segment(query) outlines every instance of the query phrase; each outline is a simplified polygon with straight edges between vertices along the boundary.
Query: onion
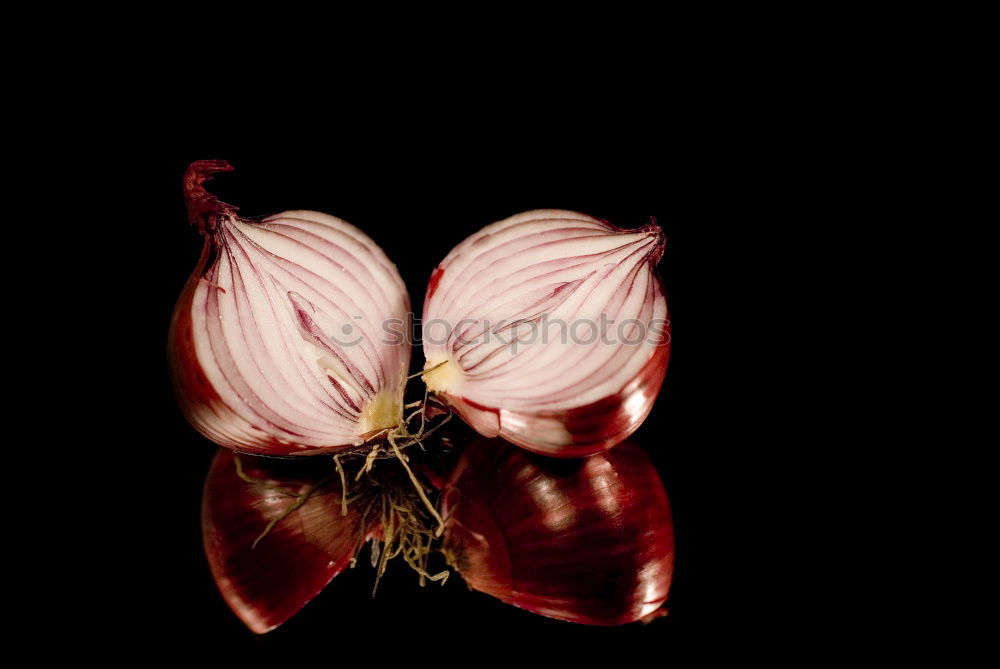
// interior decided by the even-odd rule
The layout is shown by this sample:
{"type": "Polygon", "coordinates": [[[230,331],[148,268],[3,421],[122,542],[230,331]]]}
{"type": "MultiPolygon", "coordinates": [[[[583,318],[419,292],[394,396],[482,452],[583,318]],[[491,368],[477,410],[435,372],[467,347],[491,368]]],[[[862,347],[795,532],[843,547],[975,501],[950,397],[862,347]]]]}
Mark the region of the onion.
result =
{"type": "Polygon", "coordinates": [[[404,335],[410,300],[396,268],[374,242],[355,227],[335,217],[311,211],[289,211],[253,221],[237,217],[235,208],[207,193],[202,185],[215,174],[233,169],[224,161],[195,161],[183,179],[190,220],[206,238],[202,255],[175,308],[168,343],[176,392],[184,415],[199,432],[223,447],[265,455],[286,455],[333,451],[360,445],[375,434],[399,424],[410,349],[404,335]]]}
{"type": "Polygon", "coordinates": [[[458,245],[433,272],[426,296],[423,318],[424,380],[428,387],[449,402],[470,425],[485,437],[500,436],[531,451],[558,457],[583,457],[612,447],[636,430],[649,413],[665,375],[670,344],[666,299],[655,268],[664,251],[664,237],[656,223],[629,231],[580,213],[538,209],[487,226],[458,245]]]}
{"type": "Polygon", "coordinates": [[[580,460],[558,460],[540,457],[496,441],[479,441],[464,451],[444,490],[443,510],[446,520],[444,553],[471,587],[529,611],[562,620],[595,625],[618,625],[658,615],[670,589],[674,559],[674,536],[669,501],[657,473],[642,449],[628,442],[611,451],[580,460]]]}
{"type": "Polygon", "coordinates": [[[239,618],[253,631],[262,634],[280,625],[297,612],[349,564],[359,546],[368,538],[354,506],[343,509],[340,488],[316,488],[319,479],[289,471],[289,466],[301,468],[301,464],[261,459],[220,450],[213,461],[204,488],[202,522],[204,544],[213,576],[226,601],[239,618]],[[241,463],[243,476],[261,483],[250,483],[239,475],[237,460],[241,463]]]}

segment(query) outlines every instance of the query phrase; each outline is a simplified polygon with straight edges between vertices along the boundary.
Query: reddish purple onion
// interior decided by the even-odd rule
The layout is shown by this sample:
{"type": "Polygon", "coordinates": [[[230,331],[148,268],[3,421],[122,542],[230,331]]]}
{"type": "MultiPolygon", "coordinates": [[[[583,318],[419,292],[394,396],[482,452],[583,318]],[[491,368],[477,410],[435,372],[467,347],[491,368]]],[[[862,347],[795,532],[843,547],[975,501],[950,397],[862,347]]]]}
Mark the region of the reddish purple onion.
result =
{"type": "Polygon", "coordinates": [[[665,376],[670,344],[666,299],[655,267],[665,248],[661,229],[655,224],[629,231],[580,213],[552,210],[525,212],[486,227],[456,246],[434,271],[427,292],[423,317],[424,379],[429,388],[447,400],[475,430],[487,437],[499,436],[534,452],[560,457],[583,457],[612,447],[634,432],[648,415],[665,376]]]}
{"type": "Polygon", "coordinates": [[[443,515],[446,519],[445,550],[449,560],[471,587],[511,604],[545,616],[591,625],[619,625],[654,615],[666,601],[671,582],[674,558],[674,538],[670,506],[664,487],[646,454],[637,446],[627,442],[610,451],[584,459],[556,460],[537,456],[497,441],[480,440],[465,450],[444,491],[443,515]]]}
{"type": "Polygon", "coordinates": [[[239,456],[221,449],[214,459],[204,486],[202,519],[204,546],[214,578],[225,600],[239,618],[254,632],[262,634],[280,625],[296,613],[348,565],[356,550],[369,536],[362,537],[357,510],[348,506],[346,517],[342,514],[342,498],[338,484],[319,489],[286,517],[281,518],[299,499],[268,486],[278,487],[296,495],[310,493],[319,481],[315,478],[292,474],[286,470],[289,464],[247,456],[239,456]],[[237,474],[235,458],[240,458],[243,474],[267,484],[249,483],[237,474]],[[261,537],[270,522],[279,520],[275,525],[261,537]]]}
{"type": "Polygon", "coordinates": [[[233,170],[225,161],[195,161],[183,179],[190,219],[205,237],[203,253],[175,308],[168,342],[177,397],[185,416],[200,433],[223,447],[267,455],[303,454],[337,450],[360,444],[379,431],[397,425],[401,418],[403,389],[411,348],[403,336],[387,337],[386,326],[402,334],[409,312],[409,298],[398,272],[379,247],[357,228],[333,216],[309,211],[289,211],[254,221],[237,217],[236,207],[222,203],[202,187],[216,173],[233,170]]]}

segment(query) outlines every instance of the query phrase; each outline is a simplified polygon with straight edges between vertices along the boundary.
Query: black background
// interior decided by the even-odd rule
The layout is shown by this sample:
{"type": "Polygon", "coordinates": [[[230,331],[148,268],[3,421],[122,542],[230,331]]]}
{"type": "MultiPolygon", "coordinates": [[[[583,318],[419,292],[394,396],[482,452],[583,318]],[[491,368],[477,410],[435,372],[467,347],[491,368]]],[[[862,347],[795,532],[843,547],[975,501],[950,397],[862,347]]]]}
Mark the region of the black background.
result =
{"type": "MultiPolygon", "coordinates": [[[[107,431],[112,457],[98,469],[105,480],[91,492],[102,508],[99,526],[87,525],[88,583],[103,601],[98,621],[76,612],[67,615],[99,626],[89,643],[105,644],[123,638],[144,640],[162,652],[196,648],[229,657],[340,662],[339,652],[350,652],[353,661],[405,660],[410,657],[470,663],[540,652],[556,660],[653,654],[662,660],[737,650],[766,619],[771,589],[754,567],[760,560],[759,504],[746,496],[748,471],[740,383],[733,380],[734,363],[743,353],[738,329],[745,314],[732,312],[732,297],[748,289],[728,264],[740,222],[728,219],[737,192],[719,186],[729,167],[719,146],[691,138],[678,142],[664,131],[630,134],[626,129],[597,140],[584,135],[559,142],[502,135],[430,134],[384,141],[367,132],[309,144],[297,138],[294,153],[280,144],[253,151],[253,142],[165,142],[144,153],[142,165],[118,165],[135,188],[121,204],[126,216],[117,240],[124,250],[108,268],[115,281],[105,305],[127,332],[125,347],[100,359],[126,379],[121,394],[101,399],[116,412],[118,429],[107,431]],[[248,217],[294,209],[312,209],[337,215],[366,231],[397,264],[419,315],[429,273],[455,244],[488,223],[528,209],[559,208],[582,211],[624,227],[637,227],[655,217],[667,234],[667,249],[661,264],[673,329],[673,347],[665,385],[649,418],[635,435],[659,467],[674,509],[678,551],[669,618],[617,628],[590,628],[542,618],[468,590],[459,578],[421,588],[407,568],[391,569],[374,600],[369,596],[373,573],[365,565],[343,573],[297,616],[267,636],[253,636],[229,610],[216,589],[202,553],[199,523],[200,488],[215,447],[189,427],[174,404],[167,375],[166,334],[173,305],[201,249],[201,239],[186,219],[179,181],[190,160],[227,158],[237,170],[215,179],[209,187],[248,217]]],[[[423,362],[416,350],[414,369],[423,362]]]]}

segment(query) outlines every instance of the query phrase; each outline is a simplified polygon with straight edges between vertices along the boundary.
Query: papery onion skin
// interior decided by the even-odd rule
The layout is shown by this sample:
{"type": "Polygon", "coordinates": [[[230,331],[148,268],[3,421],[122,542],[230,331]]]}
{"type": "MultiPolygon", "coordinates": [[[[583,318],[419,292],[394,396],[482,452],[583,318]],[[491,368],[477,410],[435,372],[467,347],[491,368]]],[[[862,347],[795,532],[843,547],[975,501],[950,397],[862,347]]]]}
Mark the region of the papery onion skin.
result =
{"type": "Polygon", "coordinates": [[[546,616],[576,623],[595,625],[618,625],[636,621],[657,612],[667,600],[673,572],[675,548],[671,511],[665,489],[647,455],[636,445],[627,441],[610,451],[579,460],[551,459],[535,455],[496,440],[480,440],[466,448],[443,491],[443,514],[447,521],[444,553],[470,586],[510,604],[546,616]]]}
{"type": "Polygon", "coordinates": [[[237,616],[255,633],[263,634],[282,624],[296,613],[348,565],[362,539],[357,510],[349,506],[347,516],[342,515],[340,488],[336,484],[316,492],[302,506],[280,521],[254,546],[254,542],[271,520],[277,518],[296,502],[295,498],[244,480],[237,475],[234,459],[240,456],[244,474],[299,494],[307,492],[322,478],[290,474],[287,469],[292,463],[282,463],[220,450],[213,461],[204,486],[202,520],[204,547],[215,580],[225,600],[237,616]]]}
{"type": "Polygon", "coordinates": [[[381,430],[395,426],[401,417],[403,388],[409,363],[410,343],[386,330],[388,324],[399,322],[393,331],[403,332],[410,310],[408,295],[396,268],[368,236],[344,221],[319,212],[289,211],[256,221],[238,218],[235,207],[221,202],[202,187],[215,174],[233,169],[223,161],[197,161],[185,174],[185,192],[191,221],[206,238],[201,258],[177,302],[171,324],[168,347],[175,392],[184,415],[199,432],[222,447],[262,455],[306,455],[341,450],[360,445],[381,430]]]}
{"type": "MultiPolygon", "coordinates": [[[[498,366],[480,373],[484,361],[463,362],[471,350],[453,335],[445,342],[432,340],[433,332],[424,332],[425,382],[484,437],[498,436],[534,452],[556,457],[582,457],[610,449],[633,433],[647,417],[663,384],[670,352],[670,331],[665,294],[655,268],[665,248],[661,229],[655,224],[628,231],[581,213],[557,210],[539,210],[522,213],[486,227],[459,244],[433,272],[427,291],[423,316],[425,330],[442,321],[454,326],[470,317],[478,324],[462,335],[468,339],[484,320],[529,323],[549,316],[567,322],[598,323],[600,313],[622,322],[634,318],[650,326],[641,346],[606,347],[534,342],[506,359],[517,364],[517,356],[525,356],[527,364],[511,365],[512,372],[498,366]],[[529,360],[544,360],[548,354],[548,361],[534,367],[529,360]]],[[[507,355],[495,345],[491,357],[507,355]]]]}

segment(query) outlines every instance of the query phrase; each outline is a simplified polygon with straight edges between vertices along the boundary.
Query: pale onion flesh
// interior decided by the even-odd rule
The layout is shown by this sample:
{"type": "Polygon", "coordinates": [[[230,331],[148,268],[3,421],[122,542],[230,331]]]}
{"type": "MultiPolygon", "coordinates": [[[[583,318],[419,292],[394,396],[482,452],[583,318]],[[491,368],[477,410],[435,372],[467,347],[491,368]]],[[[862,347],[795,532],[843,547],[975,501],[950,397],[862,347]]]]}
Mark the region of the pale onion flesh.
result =
{"type": "Polygon", "coordinates": [[[666,299],[656,267],[664,251],[664,235],[655,222],[639,229],[622,229],[584,214],[557,210],[540,210],[523,213],[485,227],[455,247],[434,271],[428,288],[423,316],[424,382],[447,401],[484,437],[499,436],[532,451],[558,457],[586,456],[612,447],[630,435],[646,418],[662,385],[669,355],[670,339],[666,299]],[[612,336],[589,338],[603,320],[612,336]],[[548,341],[541,340],[542,322],[552,327],[548,341]],[[561,337],[562,323],[579,335],[561,337]]]}
{"type": "Polygon", "coordinates": [[[402,332],[410,311],[408,294],[395,266],[366,234],[338,218],[318,212],[293,210],[254,221],[237,217],[235,207],[220,202],[201,187],[214,173],[233,169],[223,161],[200,161],[192,165],[184,179],[190,217],[205,237],[202,257],[177,303],[171,327],[169,348],[176,391],[182,411],[194,427],[213,442],[230,449],[266,455],[294,455],[334,451],[356,446],[399,423],[410,352],[409,341],[386,330],[402,332]]]}

